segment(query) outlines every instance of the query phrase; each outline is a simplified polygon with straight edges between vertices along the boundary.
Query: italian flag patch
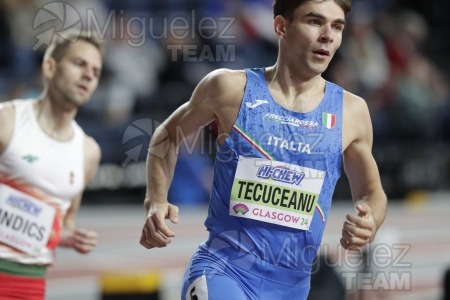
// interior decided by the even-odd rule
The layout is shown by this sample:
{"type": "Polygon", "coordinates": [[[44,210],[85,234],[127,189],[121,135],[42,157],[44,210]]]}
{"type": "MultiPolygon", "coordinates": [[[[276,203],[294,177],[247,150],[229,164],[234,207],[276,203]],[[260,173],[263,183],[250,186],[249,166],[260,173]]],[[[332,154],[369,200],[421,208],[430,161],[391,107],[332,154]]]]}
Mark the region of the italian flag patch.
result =
{"type": "Polygon", "coordinates": [[[336,116],[337,115],[324,112],[322,115],[322,121],[325,127],[329,129],[333,128],[335,126],[336,122],[336,116]]]}

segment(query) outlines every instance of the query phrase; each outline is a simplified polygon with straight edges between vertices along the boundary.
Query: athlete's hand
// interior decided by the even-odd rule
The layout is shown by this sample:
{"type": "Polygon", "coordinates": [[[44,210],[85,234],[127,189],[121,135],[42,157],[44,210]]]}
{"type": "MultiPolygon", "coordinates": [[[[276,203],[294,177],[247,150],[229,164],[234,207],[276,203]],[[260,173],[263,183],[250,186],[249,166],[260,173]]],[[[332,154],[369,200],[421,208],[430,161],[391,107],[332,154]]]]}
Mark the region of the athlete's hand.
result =
{"type": "Polygon", "coordinates": [[[156,247],[160,248],[165,247],[171,242],[171,240],[175,235],[167,226],[164,219],[169,219],[174,224],[178,224],[178,211],[179,211],[178,207],[167,202],[162,203],[152,203],[146,217],[145,223],[143,227],[141,236],[140,240],[140,244],[146,248],[149,249],[156,247]]]}
{"type": "Polygon", "coordinates": [[[340,241],[343,248],[349,250],[360,250],[366,245],[374,240],[376,232],[376,224],[370,207],[367,203],[363,201],[356,202],[357,215],[353,214],[348,214],[345,221],[343,225],[342,233],[342,237],[340,241]]]}
{"type": "Polygon", "coordinates": [[[97,243],[98,236],[96,232],[84,229],[76,229],[72,231],[67,231],[65,232],[60,245],[72,248],[79,253],[86,254],[92,251],[96,247],[97,243]]]}

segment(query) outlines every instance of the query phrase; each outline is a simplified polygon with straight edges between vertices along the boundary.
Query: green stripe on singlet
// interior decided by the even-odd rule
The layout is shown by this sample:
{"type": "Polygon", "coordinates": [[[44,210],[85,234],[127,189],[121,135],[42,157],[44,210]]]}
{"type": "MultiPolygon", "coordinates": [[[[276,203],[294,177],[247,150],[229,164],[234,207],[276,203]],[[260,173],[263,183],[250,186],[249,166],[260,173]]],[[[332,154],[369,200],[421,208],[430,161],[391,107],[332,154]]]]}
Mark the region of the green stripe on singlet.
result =
{"type": "Polygon", "coordinates": [[[11,275],[24,276],[29,277],[42,278],[46,275],[47,265],[30,265],[18,263],[0,259],[0,273],[5,273],[11,275]]]}

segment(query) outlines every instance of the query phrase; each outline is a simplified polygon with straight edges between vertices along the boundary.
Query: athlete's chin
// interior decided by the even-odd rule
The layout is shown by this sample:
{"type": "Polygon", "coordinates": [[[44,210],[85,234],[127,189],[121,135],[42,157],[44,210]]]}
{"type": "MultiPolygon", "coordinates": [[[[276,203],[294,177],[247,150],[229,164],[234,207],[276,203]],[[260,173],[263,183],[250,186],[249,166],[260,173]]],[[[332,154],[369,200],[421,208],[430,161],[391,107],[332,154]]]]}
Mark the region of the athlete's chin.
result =
{"type": "Polygon", "coordinates": [[[319,75],[325,72],[328,67],[329,63],[327,62],[328,63],[324,63],[312,64],[310,67],[311,70],[314,74],[319,75]]]}
{"type": "Polygon", "coordinates": [[[68,97],[67,98],[68,102],[74,106],[74,107],[79,108],[85,104],[89,101],[89,98],[85,96],[77,95],[72,95],[68,97]]]}

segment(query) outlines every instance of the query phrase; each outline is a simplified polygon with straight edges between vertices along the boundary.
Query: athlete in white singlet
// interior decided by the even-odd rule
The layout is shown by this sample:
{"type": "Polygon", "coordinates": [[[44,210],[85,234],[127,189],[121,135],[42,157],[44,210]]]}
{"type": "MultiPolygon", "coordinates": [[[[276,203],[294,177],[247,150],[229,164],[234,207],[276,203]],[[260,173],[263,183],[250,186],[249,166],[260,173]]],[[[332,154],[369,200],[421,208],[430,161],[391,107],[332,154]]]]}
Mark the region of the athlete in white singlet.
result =
{"type": "Polygon", "coordinates": [[[102,66],[103,45],[95,37],[83,32],[73,44],[70,37],[55,39],[45,52],[42,69],[46,84],[43,93],[38,99],[16,100],[0,104],[0,186],[0,299],[45,299],[45,282],[44,278],[47,267],[53,263],[54,251],[55,246],[70,247],[80,253],[89,253],[97,244],[97,234],[92,231],[77,228],[74,222],[84,189],[94,176],[99,164],[101,153],[98,144],[84,133],[74,119],[79,108],[89,101],[98,84],[102,66]]]}

